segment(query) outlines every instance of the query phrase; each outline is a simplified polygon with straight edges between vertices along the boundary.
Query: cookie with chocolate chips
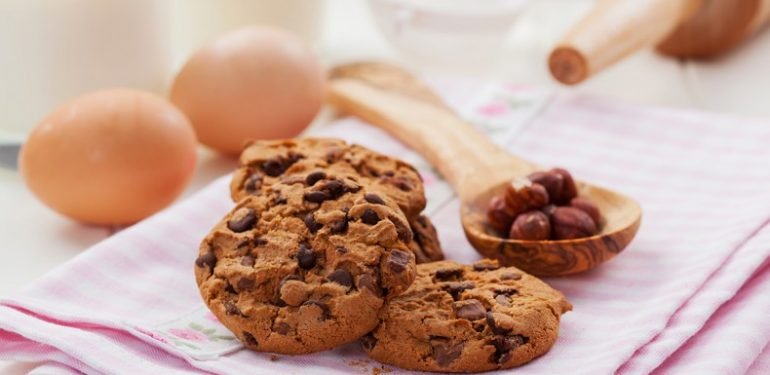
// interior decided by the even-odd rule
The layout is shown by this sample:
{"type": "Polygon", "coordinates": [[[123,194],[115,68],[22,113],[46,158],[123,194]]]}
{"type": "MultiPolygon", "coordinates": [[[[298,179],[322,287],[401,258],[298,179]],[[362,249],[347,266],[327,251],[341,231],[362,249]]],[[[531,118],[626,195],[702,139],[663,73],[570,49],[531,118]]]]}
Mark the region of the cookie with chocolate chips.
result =
{"type": "Polygon", "coordinates": [[[429,218],[424,215],[420,215],[415,218],[410,220],[411,229],[414,235],[414,246],[413,250],[418,264],[444,260],[444,255],[438,237],[438,233],[429,218]]]}
{"type": "Polygon", "coordinates": [[[447,261],[417,265],[417,277],[411,287],[403,294],[391,300],[381,313],[379,326],[361,340],[370,357],[384,363],[414,370],[445,372],[476,372],[510,368],[524,364],[548,351],[558,336],[560,316],[571,309],[571,305],[562,294],[538,279],[512,267],[500,267],[496,261],[482,260],[470,266],[447,261]]]}
{"type": "MultiPolygon", "coordinates": [[[[440,260],[444,258],[435,228],[427,217],[419,214],[426,205],[422,182],[416,170],[408,164],[356,145],[350,145],[339,139],[307,138],[303,139],[253,142],[245,149],[240,158],[240,166],[235,173],[231,182],[231,197],[236,201],[244,197],[254,195],[258,196],[270,191],[272,185],[276,183],[301,184],[311,187],[320,181],[339,174],[346,174],[360,184],[375,186],[378,191],[394,200],[405,213],[414,236],[414,242],[410,247],[416,257],[418,263],[440,260]]],[[[370,194],[370,203],[377,204],[383,199],[376,194],[370,194]]],[[[312,198],[323,199],[322,193],[316,193],[312,198]]]]}
{"type": "Polygon", "coordinates": [[[244,197],[203,241],[195,265],[195,274],[203,299],[214,314],[248,347],[255,350],[289,354],[311,353],[332,348],[357,339],[373,329],[378,323],[377,315],[385,301],[405,291],[412,283],[416,273],[414,256],[409,247],[413,237],[406,218],[395,201],[373,186],[361,186],[354,180],[355,175],[334,172],[315,179],[312,184],[276,182],[261,194],[244,197]],[[372,195],[380,198],[373,203],[372,195]]]}
{"type": "Polygon", "coordinates": [[[278,182],[301,183],[311,186],[331,169],[354,176],[364,184],[377,186],[378,190],[391,197],[399,206],[408,218],[415,217],[425,208],[426,203],[423,186],[420,175],[410,164],[375,152],[361,146],[347,144],[344,140],[320,138],[305,138],[301,139],[266,141],[256,141],[247,146],[240,156],[239,167],[235,173],[231,182],[231,195],[235,202],[248,195],[260,195],[273,184],[278,182]]]}

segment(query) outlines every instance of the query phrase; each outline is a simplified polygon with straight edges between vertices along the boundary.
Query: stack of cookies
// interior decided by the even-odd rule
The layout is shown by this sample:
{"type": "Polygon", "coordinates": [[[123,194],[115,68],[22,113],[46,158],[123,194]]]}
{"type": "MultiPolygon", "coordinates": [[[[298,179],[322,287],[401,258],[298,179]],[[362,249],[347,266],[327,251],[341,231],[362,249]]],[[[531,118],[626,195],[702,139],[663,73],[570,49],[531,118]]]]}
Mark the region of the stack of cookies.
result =
{"type": "Polygon", "coordinates": [[[202,241],[194,272],[203,298],[212,312],[251,350],[288,354],[304,354],[330,349],[358,339],[372,359],[410,369],[433,371],[469,372],[508,368],[520,365],[548,351],[557,337],[560,315],[572,308],[562,295],[539,280],[516,269],[500,267],[495,261],[484,260],[468,266],[444,260],[434,226],[422,213],[426,203],[422,182],[417,171],[407,163],[335,139],[301,139],[255,142],[244,150],[230,186],[235,206],[202,241]]]}

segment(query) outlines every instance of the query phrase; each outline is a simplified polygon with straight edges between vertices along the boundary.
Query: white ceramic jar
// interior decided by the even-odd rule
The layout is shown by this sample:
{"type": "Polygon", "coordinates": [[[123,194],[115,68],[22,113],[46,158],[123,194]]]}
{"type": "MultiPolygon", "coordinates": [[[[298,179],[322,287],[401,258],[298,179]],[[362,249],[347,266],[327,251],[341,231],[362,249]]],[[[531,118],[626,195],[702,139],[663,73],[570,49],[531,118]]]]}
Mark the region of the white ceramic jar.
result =
{"type": "Polygon", "coordinates": [[[70,98],[91,90],[108,87],[129,87],[158,92],[163,91],[170,75],[172,66],[170,43],[169,5],[168,1],[148,0],[1,0],[0,5],[0,139],[16,138],[23,139],[28,131],[51,109],[70,98]]]}

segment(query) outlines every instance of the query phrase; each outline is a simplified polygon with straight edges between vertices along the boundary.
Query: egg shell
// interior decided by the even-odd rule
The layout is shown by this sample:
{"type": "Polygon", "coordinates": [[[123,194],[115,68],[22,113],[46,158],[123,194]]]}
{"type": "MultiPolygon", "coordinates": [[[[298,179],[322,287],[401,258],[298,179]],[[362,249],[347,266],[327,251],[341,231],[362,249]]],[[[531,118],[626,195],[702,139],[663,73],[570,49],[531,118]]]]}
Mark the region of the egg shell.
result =
{"type": "Polygon", "coordinates": [[[163,98],[153,94],[127,89],[115,89],[87,94],[69,101],[45,117],[31,133],[20,153],[19,167],[25,182],[31,191],[47,205],[62,214],[82,222],[97,224],[129,224],[142,219],[168,205],[181,193],[193,174],[196,161],[196,139],[193,129],[184,114],[163,98]]]}
{"type": "Polygon", "coordinates": [[[307,127],[321,108],[325,93],[325,71],[311,52],[296,36],[273,28],[253,26],[228,33],[200,49],[189,59],[175,78],[170,94],[171,101],[185,112],[195,128],[197,136],[202,143],[223,153],[235,155],[241,152],[247,141],[257,139],[275,139],[295,137],[307,127]]]}

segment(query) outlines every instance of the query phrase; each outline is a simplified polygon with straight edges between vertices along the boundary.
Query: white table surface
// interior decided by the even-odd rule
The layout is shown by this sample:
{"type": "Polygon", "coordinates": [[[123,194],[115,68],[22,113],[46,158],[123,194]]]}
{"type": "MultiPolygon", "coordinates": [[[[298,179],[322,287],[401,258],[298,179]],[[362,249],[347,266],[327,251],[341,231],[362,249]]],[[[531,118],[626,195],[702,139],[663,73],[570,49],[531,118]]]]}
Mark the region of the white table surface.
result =
{"type": "MultiPolygon", "coordinates": [[[[711,62],[682,62],[664,58],[651,51],[642,51],[577,88],[562,88],[550,79],[544,63],[549,49],[568,26],[590,6],[591,1],[537,0],[521,17],[513,29],[502,59],[491,68],[487,66],[473,67],[454,73],[491,78],[610,96],[646,105],[658,105],[726,112],[770,118],[770,75],[766,74],[770,61],[770,31],[754,38],[729,56],[711,62]]],[[[109,229],[78,224],[56,214],[39,203],[25,188],[17,172],[0,168],[0,257],[0,295],[14,292],[111,234],[109,229]]],[[[326,20],[322,41],[317,49],[327,63],[363,58],[381,58],[404,63],[416,70],[434,72],[441,67],[418,62],[402,56],[379,34],[363,1],[356,0],[328,0],[325,12],[326,20]]],[[[201,148],[199,162],[194,180],[186,190],[185,196],[197,190],[216,177],[230,171],[236,163],[201,148]]],[[[28,372],[35,364],[0,362],[0,373],[15,374],[28,372]]]]}

